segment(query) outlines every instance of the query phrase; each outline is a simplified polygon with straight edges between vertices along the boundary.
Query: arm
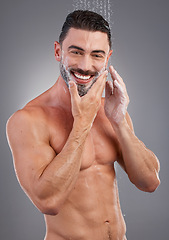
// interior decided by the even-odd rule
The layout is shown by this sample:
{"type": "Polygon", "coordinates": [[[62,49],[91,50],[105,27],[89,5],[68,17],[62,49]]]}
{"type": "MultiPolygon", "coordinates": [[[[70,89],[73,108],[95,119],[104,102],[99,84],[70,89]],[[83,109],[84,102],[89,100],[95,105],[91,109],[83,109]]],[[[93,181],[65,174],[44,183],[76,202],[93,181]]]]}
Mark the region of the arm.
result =
{"type": "Polygon", "coordinates": [[[145,147],[145,146],[136,136],[133,129],[132,122],[128,113],[127,112],[127,108],[129,101],[125,85],[122,79],[116,71],[110,66],[110,70],[113,81],[113,85],[111,82],[107,82],[106,91],[105,108],[105,112],[116,134],[120,144],[121,148],[121,159],[118,160],[120,164],[126,172],[131,182],[137,186],[141,190],[151,192],[155,190],[158,186],[160,182],[158,174],[159,172],[159,162],[155,154],[145,147]],[[113,89],[113,94],[111,93],[113,89]]]}
{"type": "Polygon", "coordinates": [[[80,160],[83,147],[89,129],[80,128],[78,122],[74,123],[73,128],[65,145],[61,152],[57,155],[49,144],[48,133],[43,126],[39,128],[38,124],[26,111],[22,110],[16,113],[15,113],[9,121],[7,126],[7,130],[10,146],[12,150],[15,166],[17,176],[22,187],[34,203],[40,210],[42,212],[46,214],[57,214],[61,205],[66,198],[73,187],[79,173],[81,161],[80,160]]]}
{"type": "Polygon", "coordinates": [[[70,88],[72,107],[72,113],[74,117],[73,127],[65,145],[60,153],[57,155],[50,145],[48,129],[42,118],[38,117],[25,110],[19,111],[12,116],[7,125],[7,133],[14,160],[17,177],[21,185],[33,202],[43,213],[47,214],[56,215],[59,211],[60,207],[64,202],[73,188],[77,179],[80,170],[81,162],[81,157],[85,141],[101,103],[101,97],[105,82],[105,74],[104,72],[85,97],[80,98],[77,92],[76,86],[72,81],[70,88]]]}

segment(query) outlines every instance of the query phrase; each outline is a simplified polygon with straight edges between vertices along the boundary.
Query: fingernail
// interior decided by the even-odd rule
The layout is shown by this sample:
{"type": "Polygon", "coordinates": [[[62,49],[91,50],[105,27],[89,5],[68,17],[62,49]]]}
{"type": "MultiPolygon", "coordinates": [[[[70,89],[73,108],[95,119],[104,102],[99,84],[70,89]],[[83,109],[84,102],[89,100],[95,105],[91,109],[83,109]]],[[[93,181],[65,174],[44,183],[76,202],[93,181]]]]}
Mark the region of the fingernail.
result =
{"type": "Polygon", "coordinates": [[[106,78],[108,75],[108,70],[105,70],[106,74],[106,78]]]}
{"type": "Polygon", "coordinates": [[[117,72],[112,65],[111,67],[110,65],[112,72],[115,72],[113,73],[117,74],[117,72]]]}
{"type": "Polygon", "coordinates": [[[69,82],[69,87],[72,87],[73,85],[73,83],[71,82],[69,82]]]}

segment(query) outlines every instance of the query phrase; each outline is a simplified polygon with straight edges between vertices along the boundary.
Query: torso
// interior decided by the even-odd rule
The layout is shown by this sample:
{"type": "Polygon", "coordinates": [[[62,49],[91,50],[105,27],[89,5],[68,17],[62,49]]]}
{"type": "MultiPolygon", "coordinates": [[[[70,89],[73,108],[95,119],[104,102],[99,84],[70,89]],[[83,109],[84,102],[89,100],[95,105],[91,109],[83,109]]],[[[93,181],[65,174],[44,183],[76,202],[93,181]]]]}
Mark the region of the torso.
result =
{"type": "MultiPolygon", "coordinates": [[[[79,176],[74,188],[61,208],[58,214],[54,216],[49,215],[45,215],[47,229],[46,240],[121,240],[125,239],[125,233],[126,229],[120,206],[115,173],[114,164],[118,157],[119,151],[118,142],[112,127],[105,115],[103,105],[99,110],[90,132],[86,140],[83,152],[79,176]]],[[[72,128],[73,118],[70,114],[64,111],[61,107],[53,108],[46,105],[43,109],[43,113],[48,126],[49,134],[49,140],[50,144],[57,154],[61,151],[67,139],[72,128]]],[[[28,107],[33,105],[31,102],[28,107]]]]}

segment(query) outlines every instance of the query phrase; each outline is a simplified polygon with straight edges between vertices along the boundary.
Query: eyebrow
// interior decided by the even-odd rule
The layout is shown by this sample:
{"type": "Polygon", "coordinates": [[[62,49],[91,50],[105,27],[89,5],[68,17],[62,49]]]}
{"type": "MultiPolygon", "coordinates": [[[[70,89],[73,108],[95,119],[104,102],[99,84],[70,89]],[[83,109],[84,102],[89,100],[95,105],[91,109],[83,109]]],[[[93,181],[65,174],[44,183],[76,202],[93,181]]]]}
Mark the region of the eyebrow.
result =
{"type": "MultiPolygon", "coordinates": [[[[72,45],[67,48],[69,49],[76,49],[84,52],[86,51],[82,48],[74,45],[72,45]]],[[[101,53],[105,55],[106,54],[105,51],[101,50],[93,50],[92,53],[101,53]]]]}
{"type": "Polygon", "coordinates": [[[83,51],[85,50],[77,46],[73,45],[72,45],[67,48],[69,49],[73,49],[71,48],[76,49],[83,51]]]}

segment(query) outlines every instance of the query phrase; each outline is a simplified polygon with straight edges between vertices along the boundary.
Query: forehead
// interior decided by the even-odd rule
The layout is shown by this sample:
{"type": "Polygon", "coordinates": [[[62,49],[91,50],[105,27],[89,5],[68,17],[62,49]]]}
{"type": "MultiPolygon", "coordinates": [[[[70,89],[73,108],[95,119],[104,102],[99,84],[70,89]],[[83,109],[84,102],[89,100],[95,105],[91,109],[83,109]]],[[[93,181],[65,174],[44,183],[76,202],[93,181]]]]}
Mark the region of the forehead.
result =
{"type": "Polygon", "coordinates": [[[106,33],[98,31],[92,31],[84,30],[80,29],[70,28],[67,35],[62,44],[63,48],[67,48],[72,45],[74,45],[78,46],[82,48],[86,51],[99,50],[103,50],[106,52],[110,51],[109,50],[109,46],[108,37],[106,33]]]}

